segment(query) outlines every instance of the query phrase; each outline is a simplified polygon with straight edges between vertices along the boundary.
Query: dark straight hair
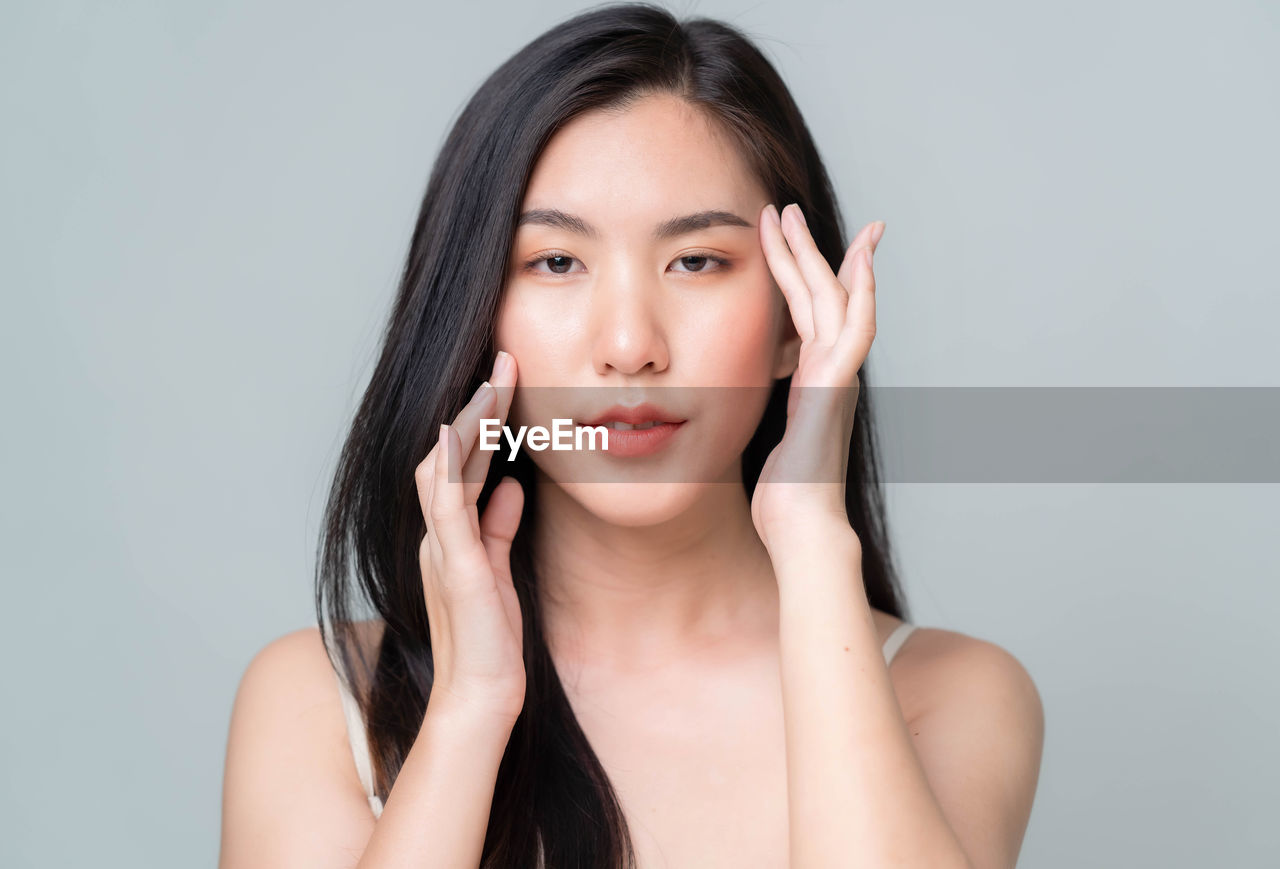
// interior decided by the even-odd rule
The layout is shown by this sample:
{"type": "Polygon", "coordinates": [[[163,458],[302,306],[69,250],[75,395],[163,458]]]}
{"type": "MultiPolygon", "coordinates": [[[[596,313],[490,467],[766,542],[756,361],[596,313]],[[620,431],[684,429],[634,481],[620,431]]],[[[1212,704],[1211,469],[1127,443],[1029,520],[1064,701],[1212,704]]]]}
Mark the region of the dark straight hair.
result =
{"type": "MultiPolygon", "coordinates": [[[[330,659],[349,676],[368,729],[377,793],[385,801],[422,724],[433,679],[431,644],[418,556],[424,528],[413,471],[435,442],[440,424],[452,420],[490,371],[495,353],[494,330],[518,214],[535,161],[557,129],[582,112],[623,108],[647,94],[674,93],[707,114],[736,143],[774,204],[800,203],[815,241],[834,271],[840,266],[847,240],[833,189],[806,124],[778,73],[752,42],[733,26],[707,18],[679,20],[658,5],[630,3],[596,7],[556,25],[518,51],[478,88],[456,120],[431,171],[376,365],[345,440],[327,503],[317,562],[316,608],[323,637],[335,645],[330,659]],[[383,624],[380,642],[365,651],[352,610],[358,601],[371,606],[383,624]]],[[[542,632],[530,515],[538,509],[532,462],[522,453],[514,463],[493,463],[478,504],[481,513],[502,474],[514,475],[525,490],[525,513],[511,551],[511,568],[522,611],[527,695],[500,764],[483,850],[482,867],[535,867],[541,850],[547,868],[634,866],[634,852],[617,796],[571,709],[542,632]]],[[[891,559],[873,430],[870,389],[861,390],[850,443],[846,504],[849,521],[862,542],[864,582],[871,606],[909,620],[891,559]]],[[[750,495],[767,455],[782,437],[790,378],[777,381],[757,430],[741,458],[744,483],[750,495]]]]}

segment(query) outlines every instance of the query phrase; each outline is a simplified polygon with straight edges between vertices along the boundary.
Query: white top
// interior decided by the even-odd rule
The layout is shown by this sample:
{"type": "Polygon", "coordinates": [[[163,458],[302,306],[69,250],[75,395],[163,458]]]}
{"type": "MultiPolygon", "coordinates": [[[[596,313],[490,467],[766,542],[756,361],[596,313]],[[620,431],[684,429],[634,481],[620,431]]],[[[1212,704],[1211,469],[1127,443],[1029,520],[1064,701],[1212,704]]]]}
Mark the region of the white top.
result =
{"type": "MultiPolygon", "coordinates": [[[[375,818],[380,817],[384,804],[374,792],[372,765],[365,726],[357,703],[344,679],[338,673],[338,682],[349,740],[358,774],[375,818]]],[[[887,667],[916,626],[903,621],[886,639],[882,648],[887,667]]]]}

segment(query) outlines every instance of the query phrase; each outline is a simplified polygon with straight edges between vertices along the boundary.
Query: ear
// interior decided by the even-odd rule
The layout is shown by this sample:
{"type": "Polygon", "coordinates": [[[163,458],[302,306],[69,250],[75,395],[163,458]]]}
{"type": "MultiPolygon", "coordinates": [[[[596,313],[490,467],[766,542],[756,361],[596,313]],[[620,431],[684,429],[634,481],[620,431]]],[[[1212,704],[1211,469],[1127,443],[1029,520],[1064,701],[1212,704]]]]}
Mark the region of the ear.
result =
{"type": "Polygon", "coordinates": [[[798,359],[802,341],[788,313],[784,311],[784,315],[778,349],[776,356],[777,361],[773,376],[775,380],[781,379],[793,375],[798,366],[798,359]]]}

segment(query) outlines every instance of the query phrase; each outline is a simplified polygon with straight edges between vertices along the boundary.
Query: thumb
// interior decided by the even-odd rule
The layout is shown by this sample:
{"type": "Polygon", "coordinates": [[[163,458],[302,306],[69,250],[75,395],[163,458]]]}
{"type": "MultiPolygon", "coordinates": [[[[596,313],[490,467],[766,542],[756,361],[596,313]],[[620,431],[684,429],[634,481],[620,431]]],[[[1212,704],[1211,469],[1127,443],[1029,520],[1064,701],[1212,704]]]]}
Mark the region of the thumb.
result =
{"type": "Polygon", "coordinates": [[[509,581],[510,577],[509,559],[512,542],[518,529],[523,510],[524,496],[522,487],[515,478],[506,475],[494,490],[479,523],[481,538],[495,573],[503,579],[509,581]]]}

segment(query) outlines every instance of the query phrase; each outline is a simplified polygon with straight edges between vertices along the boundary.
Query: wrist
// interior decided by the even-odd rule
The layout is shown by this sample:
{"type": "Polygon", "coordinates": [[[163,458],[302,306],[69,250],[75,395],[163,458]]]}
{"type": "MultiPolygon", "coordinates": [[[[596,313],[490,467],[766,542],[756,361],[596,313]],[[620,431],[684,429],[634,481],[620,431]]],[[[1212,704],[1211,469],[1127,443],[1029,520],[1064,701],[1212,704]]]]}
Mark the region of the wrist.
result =
{"type": "Polygon", "coordinates": [[[430,726],[442,732],[459,734],[484,739],[500,739],[505,744],[520,714],[506,709],[493,709],[477,705],[455,695],[443,686],[432,686],[422,727],[430,726]]]}
{"type": "Polygon", "coordinates": [[[833,551],[856,554],[860,565],[861,542],[848,520],[846,512],[842,508],[838,513],[831,511],[823,511],[807,514],[792,514],[783,522],[775,523],[767,529],[766,549],[775,562],[801,556],[823,555],[833,551]]]}
{"type": "Polygon", "coordinates": [[[852,592],[865,596],[862,575],[862,549],[859,538],[846,521],[811,522],[792,530],[791,534],[779,534],[768,549],[785,610],[796,604],[806,608],[815,600],[833,601],[832,594],[840,595],[852,592]]]}

